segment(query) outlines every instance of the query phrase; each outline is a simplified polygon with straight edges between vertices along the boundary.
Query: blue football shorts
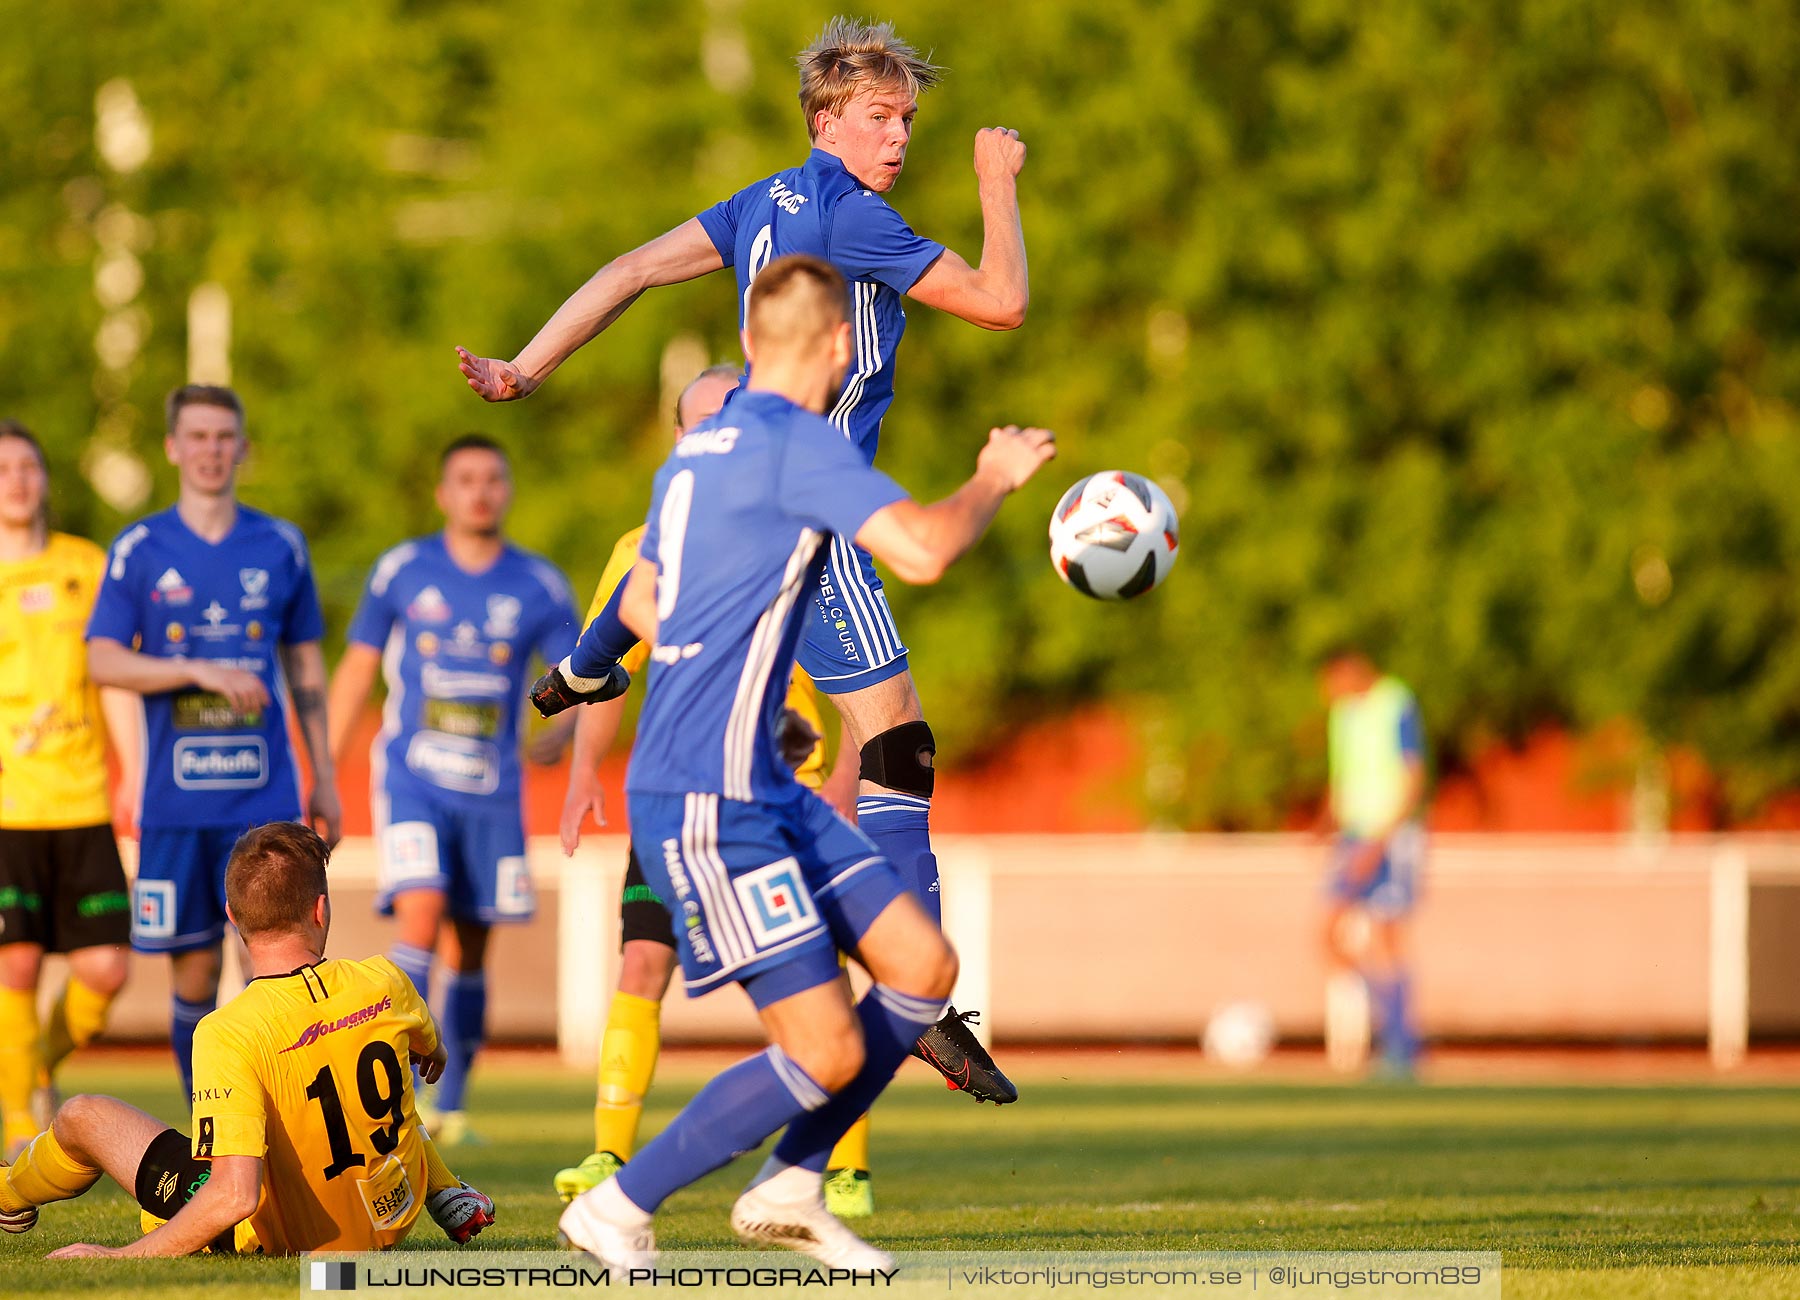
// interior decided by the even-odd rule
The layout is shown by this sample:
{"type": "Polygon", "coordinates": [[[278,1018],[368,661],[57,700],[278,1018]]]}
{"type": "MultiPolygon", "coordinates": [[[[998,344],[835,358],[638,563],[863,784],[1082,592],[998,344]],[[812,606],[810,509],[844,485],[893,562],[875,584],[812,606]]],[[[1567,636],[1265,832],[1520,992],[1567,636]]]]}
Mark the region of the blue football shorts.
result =
{"type": "Polygon", "coordinates": [[[689,996],[699,996],[727,982],[741,983],[759,1008],[838,977],[838,950],[851,950],[880,912],[908,890],[898,874],[867,837],[843,819],[823,799],[798,784],[776,801],[739,802],[712,793],[664,794],[631,793],[628,798],[632,843],[650,886],[669,904],[689,996]]]}
{"type": "Polygon", "coordinates": [[[451,917],[488,925],[529,921],[536,912],[536,898],[526,859],[522,812],[516,801],[465,798],[457,805],[413,792],[401,791],[376,797],[376,830],[379,852],[379,884],[375,906],[380,915],[391,916],[397,894],[426,888],[445,894],[451,917]]]}
{"type": "Polygon", "coordinates": [[[832,535],[825,564],[814,592],[814,615],[807,620],[797,651],[797,661],[824,694],[844,694],[883,682],[907,670],[908,652],[898,633],[871,556],[846,539],[832,535]]]}
{"type": "Polygon", "coordinates": [[[1376,870],[1367,880],[1352,883],[1346,874],[1350,859],[1361,841],[1352,835],[1340,835],[1334,844],[1327,888],[1329,895],[1340,902],[1361,904],[1373,917],[1386,920],[1398,919],[1413,910],[1419,894],[1427,837],[1423,826],[1417,822],[1402,823],[1389,838],[1384,856],[1376,870]]]}
{"type": "Polygon", "coordinates": [[[132,888],[131,946],[137,952],[173,954],[210,947],[221,941],[227,922],[224,881],[231,851],[242,830],[238,828],[200,827],[144,827],[140,833],[138,869],[132,888]]]}

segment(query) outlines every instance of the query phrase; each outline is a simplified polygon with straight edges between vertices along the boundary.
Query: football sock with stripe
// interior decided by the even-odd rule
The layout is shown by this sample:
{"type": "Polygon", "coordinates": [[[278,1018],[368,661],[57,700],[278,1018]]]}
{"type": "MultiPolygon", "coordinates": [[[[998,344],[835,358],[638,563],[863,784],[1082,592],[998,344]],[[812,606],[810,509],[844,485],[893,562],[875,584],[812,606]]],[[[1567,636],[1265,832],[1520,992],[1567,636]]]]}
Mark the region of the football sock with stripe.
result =
{"type": "Polygon", "coordinates": [[[796,1118],[826,1104],[827,1093],[775,1045],[714,1077],[668,1126],[615,1175],[615,1183],[631,1203],[651,1214],[670,1194],[761,1144],[767,1137],[796,1118]]]}
{"type": "Polygon", "coordinates": [[[193,1058],[195,1033],[200,1020],[217,1008],[216,996],[204,1002],[191,1002],[177,995],[171,995],[171,1047],[181,1074],[183,1097],[191,1097],[193,1090],[193,1058]]]}
{"type": "Polygon", "coordinates": [[[438,1084],[437,1100],[441,1111],[460,1111],[464,1109],[464,1095],[472,1063],[484,1041],[487,989],[485,971],[453,973],[447,986],[440,1021],[448,1052],[448,1062],[438,1084]]]}
{"type": "Polygon", "coordinates": [[[51,1129],[38,1134],[15,1162],[0,1171],[0,1210],[15,1211],[79,1197],[99,1181],[102,1171],[77,1160],[64,1149],[51,1129]]]}
{"type": "Polygon", "coordinates": [[[799,1166],[822,1172],[835,1145],[865,1113],[887,1086],[921,1034],[943,1015],[945,1000],[911,996],[875,983],[857,1005],[857,1014],[864,1036],[864,1064],[858,1074],[824,1106],[806,1113],[789,1126],[757,1181],[784,1167],[799,1166]]]}
{"type": "Polygon", "coordinates": [[[98,992],[71,973],[53,1006],[49,1020],[44,1030],[43,1064],[46,1071],[53,1071],[72,1052],[91,1043],[104,1029],[115,994],[98,992]]]}
{"type": "Polygon", "coordinates": [[[627,1160],[635,1147],[646,1094],[652,1080],[660,1049],[660,1002],[623,992],[614,992],[601,1045],[594,1116],[596,1152],[608,1152],[627,1160]]]}
{"type": "Polygon", "coordinates": [[[879,794],[859,796],[857,806],[857,825],[889,860],[934,921],[941,922],[942,911],[938,863],[931,847],[929,828],[930,800],[919,796],[884,792],[879,794]]]}
{"type": "Polygon", "coordinates": [[[0,987],[0,1118],[4,1123],[3,1147],[36,1134],[37,1126],[32,1117],[31,1102],[41,1066],[39,1026],[35,989],[23,990],[0,987]]]}

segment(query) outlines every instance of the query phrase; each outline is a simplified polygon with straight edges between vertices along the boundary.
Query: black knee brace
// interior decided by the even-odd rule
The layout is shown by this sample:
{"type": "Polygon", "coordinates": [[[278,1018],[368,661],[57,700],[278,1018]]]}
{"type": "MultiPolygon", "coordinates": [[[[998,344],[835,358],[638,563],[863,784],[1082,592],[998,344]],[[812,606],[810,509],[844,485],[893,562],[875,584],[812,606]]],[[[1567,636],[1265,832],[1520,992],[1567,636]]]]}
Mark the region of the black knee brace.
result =
{"type": "Polygon", "coordinates": [[[921,720],[902,724],[879,734],[862,747],[860,757],[862,778],[904,793],[928,798],[933,794],[935,776],[933,762],[936,749],[934,736],[928,724],[921,720]]]}

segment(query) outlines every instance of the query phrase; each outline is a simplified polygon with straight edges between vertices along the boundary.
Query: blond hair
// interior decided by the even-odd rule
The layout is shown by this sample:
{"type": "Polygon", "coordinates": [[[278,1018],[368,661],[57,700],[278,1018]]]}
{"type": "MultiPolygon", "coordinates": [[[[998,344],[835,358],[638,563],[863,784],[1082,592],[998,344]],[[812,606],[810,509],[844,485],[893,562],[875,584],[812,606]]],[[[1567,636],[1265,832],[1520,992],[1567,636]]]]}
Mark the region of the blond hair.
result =
{"type": "Polygon", "coordinates": [[[847,319],[847,284],[840,272],[822,259],[804,254],[791,254],[773,260],[751,283],[745,329],[760,356],[773,352],[787,353],[817,346],[847,319]]]}
{"type": "Polygon", "coordinates": [[[898,88],[914,99],[938,83],[943,71],[896,35],[890,22],[875,23],[840,16],[830,19],[817,38],[796,57],[800,73],[799,97],[810,138],[817,136],[817,115],[821,110],[839,115],[860,90],[898,88]]]}

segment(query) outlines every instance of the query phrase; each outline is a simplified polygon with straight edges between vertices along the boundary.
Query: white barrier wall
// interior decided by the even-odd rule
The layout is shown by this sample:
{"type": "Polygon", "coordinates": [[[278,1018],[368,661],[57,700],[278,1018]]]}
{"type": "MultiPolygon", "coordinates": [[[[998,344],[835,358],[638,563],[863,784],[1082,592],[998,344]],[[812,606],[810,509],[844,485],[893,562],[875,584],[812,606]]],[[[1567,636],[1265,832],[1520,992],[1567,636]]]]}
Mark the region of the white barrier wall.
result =
{"type": "MultiPolygon", "coordinates": [[[[1651,843],[1601,836],[1444,836],[1434,840],[1415,932],[1418,1005],[1427,1033],[1482,1038],[1709,1039],[1722,1066],[1737,1060],[1750,1033],[1800,1030],[1800,946],[1790,939],[1800,915],[1800,836],[1675,837],[1651,843]]],[[[1194,1039],[1213,1008],[1241,997],[1266,1003],[1284,1036],[1317,1039],[1323,1030],[1325,972],[1319,952],[1323,847],[1303,836],[940,837],[947,926],[963,958],[957,1005],[984,1010],[984,1028],[1007,1040],[1194,1039]]],[[[534,924],[502,929],[494,942],[490,1023],[496,1038],[559,1042],[570,1061],[591,1063],[618,959],[617,901],[624,862],[623,837],[592,837],[571,860],[548,838],[530,845],[541,908],[534,924]]],[[[374,882],[373,844],[352,839],[334,856],[334,952],[364,954],[386,949],[389,932],[368,910],[374,882]]],[[[702,1000],[670,997],[664,1033],[673,1042],[751,1038],[756,1030],[742,995],[728,989],[702,1000]]],[[[167,1033],[166,961],[140,958],[114,1021],[115,1037],[156,1038],[167,1033]]]]}

